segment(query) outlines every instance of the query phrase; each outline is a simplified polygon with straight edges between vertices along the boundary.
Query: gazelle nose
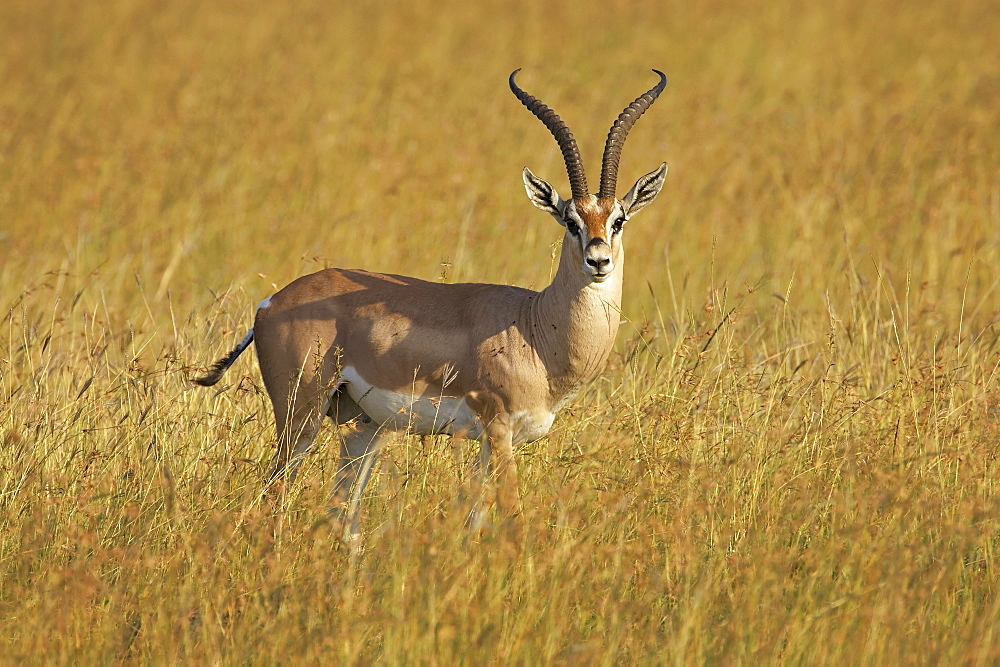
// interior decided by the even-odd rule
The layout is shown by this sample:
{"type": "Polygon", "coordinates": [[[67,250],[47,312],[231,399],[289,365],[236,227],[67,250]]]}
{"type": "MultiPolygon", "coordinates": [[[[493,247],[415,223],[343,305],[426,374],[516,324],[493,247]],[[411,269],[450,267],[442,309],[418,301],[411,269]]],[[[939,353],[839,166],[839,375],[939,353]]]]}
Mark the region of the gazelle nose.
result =
{"type": "Polygon", "coordinates": [[[591,266],[598,270],[602,270],[609,265],[610,265],[611,261],[609,257],[591,257],[587,256],[586,263],[591,266]]]}

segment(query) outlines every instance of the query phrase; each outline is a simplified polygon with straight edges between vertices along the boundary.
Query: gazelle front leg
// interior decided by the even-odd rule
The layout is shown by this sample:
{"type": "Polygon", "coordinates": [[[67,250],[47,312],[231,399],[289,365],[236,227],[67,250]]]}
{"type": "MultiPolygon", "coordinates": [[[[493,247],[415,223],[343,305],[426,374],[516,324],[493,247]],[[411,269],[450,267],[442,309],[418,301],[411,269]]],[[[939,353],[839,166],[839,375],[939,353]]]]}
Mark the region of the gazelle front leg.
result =
{"type": "Polygon", "coordinates": [[[492,446],[489,438],[485,433],[478,439],[480,447],[478,453],[474,458],[471,465],[470,481],[465,483],[465,488],[460,496],[471,500],[471,509],[466,520],[466,527],[478,532],[484,529],[488,522],[488,515],[491,502],[489,469],[492,446]]]}
{"type": "Polygon", "coordinates": [[[486,430],[486,437],[485,455],[489,463],[488,470],[489,477],[496,480],[498,509],[501,520],[512,519],[517,523],[522,512],[519,490],[519,485],[513,449],[512,432],[505,420],[495,419],[486,430]]]}
{"type": "Polygon", "coordinates": [[[488,498],[495,495],[500,525],[512,530],[511,535],[515,542],[519,542],[521,535],[521,519],[522,509],[519,492],[519,484],[514,457],[512,432],[506,420],[498,416],[491,420],[480,441],[480,454],[477,461],[479,491],[476,495],[476,502],[469,518],[469,526],[477,531],[485,526],[489,505],[488,498]]]}

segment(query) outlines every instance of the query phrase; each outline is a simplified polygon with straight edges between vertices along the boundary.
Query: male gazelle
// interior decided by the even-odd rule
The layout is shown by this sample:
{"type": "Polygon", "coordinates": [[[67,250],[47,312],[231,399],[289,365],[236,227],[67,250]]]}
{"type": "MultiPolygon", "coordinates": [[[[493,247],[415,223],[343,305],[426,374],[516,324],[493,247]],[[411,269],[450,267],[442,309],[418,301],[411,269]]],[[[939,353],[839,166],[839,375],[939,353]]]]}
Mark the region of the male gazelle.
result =
{"type": "Polygon", "coordinates": [[[550,184],[524,169],[523,180],[530,201],[565,227],[559,266],[551,285],[539,292],[512,286],[488,284],[442,284],[409,277],[332,268],[299,278],[258,305],[254,325],[240,343],[196,383],[212,386],[255,339],[262,377],[273,406],[279,445],[270,476],[290,479],[315,438],[324,415],[352,428],[343,441],[333,494],[348,530],[355,531],[358,506],[384,433],[398,429],[417,434],[449,434],[481,440],[479,473],[496,481],[498,504],[503,515],[518,516],[520,506],[514,447],[547,435],[557,411],[600,372],[610,354],[619,324],[624,255],[621,237],[626,220],[655,199],[665,181],[666,164],[639,179],[622,200],[615,197],[619,158],[627,133],[666,86],[666,77],[658,71],[660,82],[624,109],[611,128],[604,151],[599,193],[590,195],[576,140],[557,113],[515,84],[516,69],[508,78],[512,92],[555,136],[566,164],[573,197],[564,201],[550,184]]]}

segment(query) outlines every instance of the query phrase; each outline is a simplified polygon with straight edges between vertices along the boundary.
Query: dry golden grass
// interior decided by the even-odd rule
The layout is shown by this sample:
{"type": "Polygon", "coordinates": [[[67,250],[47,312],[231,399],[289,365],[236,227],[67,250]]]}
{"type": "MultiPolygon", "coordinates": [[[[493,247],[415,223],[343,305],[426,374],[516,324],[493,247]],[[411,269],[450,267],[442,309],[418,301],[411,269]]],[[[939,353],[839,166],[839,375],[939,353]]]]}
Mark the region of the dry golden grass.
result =
{"type": "Polygon", "coordinates": [[[1000,8],[995,1],[772,3],[430,3],[281,3],[13,2],[0,10],[0,661],[106,663],[114,661],[479,663],[620,662],[996,663],[1000,658],[998,461],[1000,337],[1000,8]],[[191,387],[188,375],[229,348],[249,324],[253,304],[299,274],[330,264],[452,280],[546,285],[559,230],[525,200],[518,173],[524,164],[558,184],[566,183],[556,145],[506,89],[506,75],[520,66],[522,85],[554,106],[572,126],[592,171],[613,116],[664,69],[672,81],[633,132],[623,158],[622,184],[667,160],[672,168],[659,201],[629,226],[625,323],[608,370],[560,415],[550,436],[525,448],[520,458],[528,537],[519,557],[504,555],[495,535],[466,533],[454,502],[467,450],[442,439],[398,438],[386,451],[367,500],[365,550],[352,555],[339,546],[323,512],[336,457],[335,433],[325,430],[298,483],[279,508],[261,501],[262,475],[275,438],[254,362],[244,356],[219,392],[191,387]]]}

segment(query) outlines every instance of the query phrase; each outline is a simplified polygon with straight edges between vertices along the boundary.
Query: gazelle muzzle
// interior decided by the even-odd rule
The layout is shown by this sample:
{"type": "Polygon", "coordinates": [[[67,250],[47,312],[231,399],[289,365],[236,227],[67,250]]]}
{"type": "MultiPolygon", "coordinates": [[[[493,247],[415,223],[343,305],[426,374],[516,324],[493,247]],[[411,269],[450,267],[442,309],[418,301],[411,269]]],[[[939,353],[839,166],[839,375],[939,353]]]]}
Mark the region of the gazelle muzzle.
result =
{"type": "Polygon", "coordinates": [[[594,238],[588,242],[584,250],[584,272],[597,282],[601,282],[607,278],[614,270],[614,264],[612,258],[612,247],[602,238],[594,238]]]}

